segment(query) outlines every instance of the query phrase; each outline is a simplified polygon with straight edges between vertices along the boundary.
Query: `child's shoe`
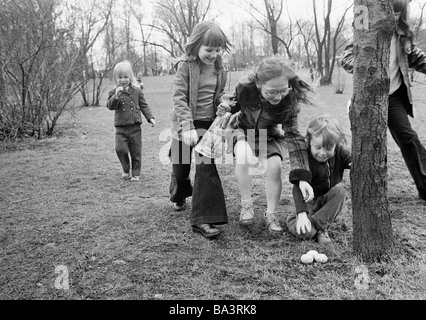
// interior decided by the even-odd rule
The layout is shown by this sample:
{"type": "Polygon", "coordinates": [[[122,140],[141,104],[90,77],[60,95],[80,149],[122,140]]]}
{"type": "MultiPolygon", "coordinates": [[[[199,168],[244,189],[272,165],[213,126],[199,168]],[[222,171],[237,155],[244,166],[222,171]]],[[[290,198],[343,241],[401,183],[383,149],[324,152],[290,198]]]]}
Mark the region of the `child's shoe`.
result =
{"type": "Polygon", "coordinates": [[[122,173],[122,179],[127,180],[128,180],[130,176],[129,173],[122,173]]]}
{"type": "Polygon", "coordinates": [[[129,180],[132,182],[139,182],[140,181],[140,177],[138,176],[134,176],[129,180]]]}
{"type": "Polygon", "coordinates": [[[210,239],[208,238],[213,238],[220,234],[223,231],[210,224],[200,224],[198,225],[193,225],[192,227],[192,231],[195,232],[202,234],[205,238],[210,239]]]}
{"type": "Polygon", "coordinates": [[[242,206],[239,219],[239,223],[242,225],[250,225],[254,223],[254,211],[252,207],[252,199],[248,199],[250,200],[242,200],[241,202],[241,206],[242,206]]]}
{"type": "Polygon", "coordinates": [[[174,211],[181,211],[185,210],[186,206],[186,204],[185,200],[182,202],[178,202],[173,204],[174,211]]]}
{"type": "Polygon", "coordinates": [[[317,242],[320,244],[328,244],[332,242],[327,231],[319,230],[317,233],[317,242]]]}
{"type": "Polygon", "coordinates": [[[269,233],[274,236],[278,236],[282,234],[283,230],[280,225],[275,215],[276,212],[272,213],[265,212],[263,219],[263,221],[269,233]]]}

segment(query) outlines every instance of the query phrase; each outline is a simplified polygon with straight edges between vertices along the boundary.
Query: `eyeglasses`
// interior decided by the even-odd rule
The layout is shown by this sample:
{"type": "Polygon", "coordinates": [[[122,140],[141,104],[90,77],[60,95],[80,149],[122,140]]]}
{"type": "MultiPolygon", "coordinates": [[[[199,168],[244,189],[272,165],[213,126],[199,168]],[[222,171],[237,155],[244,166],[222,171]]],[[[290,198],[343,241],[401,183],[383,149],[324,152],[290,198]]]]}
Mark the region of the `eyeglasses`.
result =
{"type": "Polygon", "coordinates": [[[279,91],[277,90],[267,90],[261,85],[262,88],[265,95],[271,97],[273,97],[280,93],[281,96],[285,96],[292,90],[291,88],[287,88],[279,91]]]}

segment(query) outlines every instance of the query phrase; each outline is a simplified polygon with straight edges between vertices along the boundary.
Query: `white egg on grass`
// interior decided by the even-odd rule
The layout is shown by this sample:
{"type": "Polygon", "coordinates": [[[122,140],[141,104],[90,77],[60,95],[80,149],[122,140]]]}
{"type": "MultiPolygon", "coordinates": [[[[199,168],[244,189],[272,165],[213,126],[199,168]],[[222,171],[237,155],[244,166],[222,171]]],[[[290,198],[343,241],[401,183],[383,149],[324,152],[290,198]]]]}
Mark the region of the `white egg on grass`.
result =
{"type": "Polygon", "coordinates": [[[324,263],[328,261],[328,259],[326,255],[324,254],[317,254],[314,258],[316,262],[324,263]]]}
{"type": "Polygon", "coordinates": [[[314,259],[315,257],[315,256],[319,254],[316,250],[310,250],[305,254],[312,256],[314,259]]]}
{"type": "Polygon", "coordinates": [[[304,253],[301,257],[301,259],[300,259],[302,263],[307,264],[309,264],[313,262],[314,260],[314,259],[311,255],[305,254],[304,253]]]}

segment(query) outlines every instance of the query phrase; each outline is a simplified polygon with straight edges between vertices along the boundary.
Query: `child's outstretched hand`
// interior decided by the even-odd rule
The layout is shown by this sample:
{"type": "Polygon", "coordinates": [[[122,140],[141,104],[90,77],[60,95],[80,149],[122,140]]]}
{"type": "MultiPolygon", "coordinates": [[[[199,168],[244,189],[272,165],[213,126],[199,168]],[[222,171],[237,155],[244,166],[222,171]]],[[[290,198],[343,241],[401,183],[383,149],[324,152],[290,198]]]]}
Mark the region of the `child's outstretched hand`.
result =
{"type": "Polygon", "coordinates": [[[149,121],[150,124],[151,122],[151,126],[154,127],[156,124],[156,122],[154,118],[151,118],[149,121]]]}
{"type": "Polygon", "coordinates": [[[299,182],[299,187],[301,191],[305,202],[307,202],[313,199],[314,198],[314,194],[313,189],[309,183],[305,181],[301,180],[299,182]]]}
{"type": "Polygon", "coordinates": [[[307,233],[311,231],[311,223],[308,217],[306,212],[302,212],[297,215],[296,224],[296,230],[298,234],[303,233],[307,233]]]}

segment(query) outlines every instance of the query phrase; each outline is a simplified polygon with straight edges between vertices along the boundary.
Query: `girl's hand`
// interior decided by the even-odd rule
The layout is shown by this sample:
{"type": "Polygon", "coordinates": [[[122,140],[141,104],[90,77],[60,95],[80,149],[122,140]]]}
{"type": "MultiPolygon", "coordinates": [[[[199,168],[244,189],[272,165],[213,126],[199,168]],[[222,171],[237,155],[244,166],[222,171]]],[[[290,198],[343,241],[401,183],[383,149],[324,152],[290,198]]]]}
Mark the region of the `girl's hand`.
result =
{"type": "Polygon", "coordinates": [[[119,95],[124,89],[124,88],[120,86],[119,86],[116,88],[115,95],[117,99],[119,95]]]}
{"type": "Polygon", "coordinates": [[[218,106],[216,115],[219,116],[223,116],[226,112],[230,112],[231,111],[231,107],[236,105],[237,101],[235,100],[231,100],[227,95],[223,95],[221,99],[221,102],[218,106]]]}
{"type": "Polygon", "coordinates": [[[231,110],[231,108],[228,103],[224,102],[223,102],[218,105],[216,115],[219,116],[223,116],[226,112],[230,112],[231,110]]]}
{"type": "Polygon", "coordinates": [[[183,132],[182,137],[184,143],[190,146],[194,146],[197,144],[198,140],[198,135],[195,129],[193,129],[189,131],[183,132]]]}
{"type": "Polygon", "coordinates": [[[314,198],[314,194],[313,189],[308,182],[301,180],[299,182],[299,187],[301,191],[305,202],[307,202],[313,199],[314,198]]]}
{"type": "Polygon", "coordinates": [[[149,122],[150,124],[151,122],[151,126],[154,127],[156,124],[156,122],[154,118],[151,118],[149,122]]]}
{"type": "Polygon", "coordinates": [[[284,129],[283,131],[282,126],[280,123],[279,125],[273,126],[272,127],[270,130],[271,131],[270,135],[274,137],[280,138],[284,138],[285,134],[284,129]]]}
{"type": "Polygon", "coordinates": [[[306,212],[302,212],[297,215],[296,224],[296,230],[298,234],[303,233],[307,233],[311,231],[311,223],[307,216],[307,214],[306,212]]]}

